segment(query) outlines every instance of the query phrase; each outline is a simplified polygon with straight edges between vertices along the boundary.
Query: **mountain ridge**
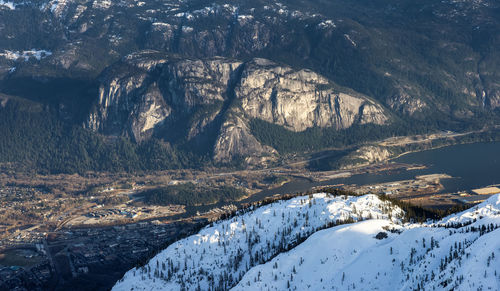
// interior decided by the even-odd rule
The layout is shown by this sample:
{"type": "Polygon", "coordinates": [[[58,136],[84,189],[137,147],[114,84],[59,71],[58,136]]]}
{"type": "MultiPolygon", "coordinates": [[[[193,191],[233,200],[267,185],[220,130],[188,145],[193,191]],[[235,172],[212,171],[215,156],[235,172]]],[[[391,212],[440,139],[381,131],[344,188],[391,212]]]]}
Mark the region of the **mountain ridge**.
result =
{"type": "Polygon", "coordinates": [[[294,70],[288,66],[280,65],[265,59],[255,59],[245,62],[241,62],[219,57],[202,60],[170,60],[168,56],[162,57],[159,52],[148,51],[125,57],[124,62],[116,65],[119,69],[110,68],[101,78],[99,98],[87,120],[86,127],[106,135],[129,136],[137,142],[153,137],[175,141],[175,134],[170,133],[172,128],[185,133],[188,141],[193,140],[199,144],[203,135],[218,135],[208,146],[214,149],[213,158],[219,162],[228,162],[239,157],[249,159],[275,155],[277,150],[260,144],[250,132],[249,121],[256,118],[282,126],[292,131],[299,132],[312,127],[346,129],[355,124],[363,125],[369,123],[379,125],[390,123],[390,118],[383,106],[358,93],[341,89],[327,79],[309,70],[294,70]],[[133,66],[130,70],[121,69],[120,66],[133,66]]]}
{"type": "Polygon", "coordinates": [[[306,196],[300,196],[288,201],[281,201],[214,224],[191,236],[168,247],[143,267],[131,270],[116,284],[113,290],[159,290],[167,288],[171,290],[195,289],[212,290],[279,290],[330,289],[337,290],[373,288],[399,290],[431,288],[465,290],[498,287],[498,257],[495,253],[500,245],[496,240],[500,219],[500,195],[494,195],[486,201],[470,209],[435,222],[417,223],[412,222],[402,223],[402,210],[388,202],[382,202],[375,194],[356,197],[331,197],[323,193],[306,196]],[[283,233],[292,235],[301,228],[311,229],[333,219],[349,218],[353,219],[346,224],[329,227],[308,233],[305,238],[278,252],[267,252],[272,246],[283,242],[283,233]],[[241,227],[242,222],[247,226],[246,240],[241,227]],[[466,217],[458,220],[454,217],[466,217]]]}
{"type": "MultiPolygon", "coordinates": [[[[173,144],[218,164],[245,162],[252,165],[271,161],[283,153],[270,143],[264,144],[253,131],[251,117],[279,126],[283,130],[302,133],[309,130],[318,130],[339,140],[349,139],[335,134],[348,128],[368,136],[363,142],[381,138],[369,124],[384,124],[398,129],[382,128],[388,132],[384,137],[442,130],[463,131],[471,127],[480,128],[496,123],[499,119],[500,85],[498,72],[500,35],[499,6],[497,1],[396,1],[308,1],[288,0],[279,2],[263,0],[251,2],[239,0],[233,2],[196,0],[182,1],[91,1],[87,0],[39,1],[11,0],[0,7],[0,92],[39,101],[57,111],[61,120],[96,130],[110,139],[125,136],[138,144],[155,136],[166,142],[185,140],[173,144]],[[236,99],[245,100],[246,110],[233,110],[236,104],[226,102],[225,114],[217,114],[227,98],[224,91],[209,104],[188,105],[189,109],[173,108],[170,99],[161,100],[166,93],[178,96],[195,93],[178,87],[170,93],[171,86],[158,81],[176,74],[158,69],[158,75],[143,73],[144,87],[137,85],[130,99],[108,114],[99,88],[103,79],[124,76],[140,69],[131,62],[140,62],[141,53],[143,65],[148,66],[161,59],[199,66],[211,59],[235,65],[265,59],[276,64],[274,69],[255,64],[252,75],[248,67],[243,73],[244,87],[235,85],[236,99]],[[328,99],[325,88],[316,96],[313,87],[317,88],[326,80],[353,98],[328,99]],[[295,87],[294,95],[309,95],[290,105],[280,101],[286,94],[284,89],[295,87]],[[317,87],[305,81],[298,88],[292,79],[304,73],[316,77],[317,87]],[[255,83],[259,72],[267,74],[269,82],[255,83]],[[262,94],[278,98],[248,98],[262,94]],[[313,103],[324,103],[316,110],[311,110],[313,103]]],[[[208,100],[215,95],[208,89],[228,91],[227,76],[212,77],[207,73],[203,90],[201,82],[197,85],[208,100]]],[[[306,150],[320,150],[322,146],[316,145],[306,150]]]]}

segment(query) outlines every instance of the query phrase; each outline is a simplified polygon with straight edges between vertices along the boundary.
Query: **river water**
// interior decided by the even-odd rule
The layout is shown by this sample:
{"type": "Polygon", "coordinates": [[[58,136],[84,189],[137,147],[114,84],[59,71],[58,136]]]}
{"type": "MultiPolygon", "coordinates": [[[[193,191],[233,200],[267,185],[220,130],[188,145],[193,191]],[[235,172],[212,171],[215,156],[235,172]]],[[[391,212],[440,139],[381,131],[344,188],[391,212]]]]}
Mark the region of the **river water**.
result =
{"type": "MultiPolygon", "coordinates": [[[[340,178],[319,182],[315,182],[305,179],[296,179],[280,187],[259,192],[246,199],[234,204],[254,202],[276,194],[292,194],[307,191],[314,187],[339,184],[362,185],[412,179],[419,175],[436,174],[448,174],[454,178],[440,180],[444,187],[443,191],[448,193],[469,190],[495,184],[500,184],[500,141],[490,143],[477,143],[457,145],[407,154],[393,160],[397,163],[425,165],[426,169],[393,171],[387,171],[354,175],[346,178],[340,178]]],[[[177,216],[186,217],[192,215],[198,211],[203,212],[215,207],[220,207],[226,203],[218,203],[214,205],[191,207],[186,207],[186,213],[177,216]]]]}
{"type": "Polygon", "coordinates": [[[493,142],[491,143],[478,143],[457,145],[419,152],[411,153],[402,156],[393,160],[394,162],[408,164],[415,164],[426,165],[425,169],[384,172],[360,174],[345,178],[340,178],[319,182],[312,182],[305,179],[297,180],[288,183],[281,187],[263,191],[252,196],[250,200],[255,201],[274,194],[281,194],[303,192],[317,186],[340,184],[351,184],[362,185],[412,179],[417,175],[436,174],[440,173],[452,175],[453,179],[443,179],[442,182],[444,188],[443,192],[455,192],[477,188],[500,183],[500,142],[493,142]]]}

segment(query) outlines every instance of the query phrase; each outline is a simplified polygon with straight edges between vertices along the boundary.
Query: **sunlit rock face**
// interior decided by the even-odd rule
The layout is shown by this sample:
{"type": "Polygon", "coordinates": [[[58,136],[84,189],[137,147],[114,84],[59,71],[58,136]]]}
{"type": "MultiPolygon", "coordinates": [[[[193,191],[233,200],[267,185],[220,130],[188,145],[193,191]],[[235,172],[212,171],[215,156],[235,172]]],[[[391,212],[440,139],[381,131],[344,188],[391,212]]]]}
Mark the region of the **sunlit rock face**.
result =
{"type": "Polygon", "coordinates": [[[215,135],[215,141],[212,145],[214,160],[227,163],[237,157],[245,159],[260,156],[274,156],[277,152],[270,147],[262,145],[252,134],[248,124],[250,120],[256,118],[282,126],[287,129],[297,132],[313,127],[344,129],[356,124],[374,124],[383,125],[389,123],[390,119],[381,105],[356,92],[342,92],[326,78],[309,70],[295,70],[290,67],[259,58],[244,62],[218,57],[200,60],[166,58],[155,51],[143,51],[126,57],[120,62],[103,73],[97,101],[87,119],[86,126],[91,129],[108,135],[129,136],[139,143],[152,137],[167,137],[175,131],[184,130],[188,140],[195,140],[203,134],[215,135]]]}

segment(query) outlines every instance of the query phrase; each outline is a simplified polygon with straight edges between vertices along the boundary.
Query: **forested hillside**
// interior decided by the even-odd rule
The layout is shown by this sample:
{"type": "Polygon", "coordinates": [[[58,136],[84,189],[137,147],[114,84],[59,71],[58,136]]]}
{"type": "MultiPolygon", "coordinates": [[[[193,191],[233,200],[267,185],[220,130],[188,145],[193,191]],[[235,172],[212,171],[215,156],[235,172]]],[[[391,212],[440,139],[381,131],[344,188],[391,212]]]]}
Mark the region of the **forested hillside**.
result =
{"type": "Polygon", "coordinates": [[[5,134],[24,132],[33,136],[22,141],[18,136],[5,145],[2,161],[15,162],[30,160],[33,169],[42,168],[51,172],[80,172],[88,170],[110,170],[129,171],[195,166],[209,162],[218,165],[262,165],[261,160],[276,161],[281,154],[318,150],[330,147],[347,147],[391,136],[434,132],[440,130],[462,131],[494,126],[500,118],[500,54],[500,5],[496,0],[466,1],[403,0],[351,1],[305,1],[289,0],[277,2],[267,0],[226,2],[201,0],[137,1],[31,1],[14,0],[0,4],[0,93],[23,98],[41,104],[44,114],[32,113],[23,121],[14,115],[23,113],[14,105],[2,106],[8,113],[2,122],[15,127],[5,134]],[[26,148],[27,155],[16,154],[16,148],[26,148]],[[48,157],[48,152],[53,153],[53,162],[48,157]]]}
{"type": "Polygon", "coordinates": [[[56,112],[49,106],[16,98],[9,98],[3,101],[0,111],[0,162],[15,162],[16,167],[22,167],[27,171],[36,171],[50,173],[83,173],[89,171],[112,171],[116,172],[127,171],[163,170],[185,167],[194,167],[200,165],[202,158],[176,149],[167,143],[154,139],[141,144],[136,144],[125,138],[119,138],[111,140],[78,126],[61,120],[56,112]]]}

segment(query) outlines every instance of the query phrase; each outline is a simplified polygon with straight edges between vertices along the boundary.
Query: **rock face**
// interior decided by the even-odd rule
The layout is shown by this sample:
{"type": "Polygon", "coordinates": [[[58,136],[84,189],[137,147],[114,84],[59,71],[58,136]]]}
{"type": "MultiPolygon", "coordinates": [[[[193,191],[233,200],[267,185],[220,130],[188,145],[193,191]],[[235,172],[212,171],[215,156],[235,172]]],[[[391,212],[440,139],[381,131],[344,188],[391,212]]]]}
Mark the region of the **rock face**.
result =
{"type": "Polygon", "coordinates": [[[213,150],[213,158],[219,162],[228,162],[236,158],[244,158],[247,162],[260,161],[261,157],[271,157],[276,154],[275,150],[260,143],[252,134],[247,122],[255,118],[279,125],[296,132],[313,127],[332,127],[338,129],[348,128],[355,124],[388,124],[390,119],[382,106],[362,95],[354,92],[341,92],[327,79],[309,70],[297,70],[262,59],[254,59],[246,63],[219,57],[200,60],[179,60],[166,57],[154,51],[146,51],[128,56],[102,74],[98,99],[86,122],[86,127],[108,135],[129,136],[139,143],[153,136],[170,140],[183,138],[201,143],[206,141],[213,150]]]}
{"type": "Polygon", "coordinates": [[[384,161],[393,155],[389,149],[385,147],[379,146],[363,146],[350,154],[344,158],[342,169],[349,169],[355,167],[363,166],[378,162],[384,161]]]}
{"type": "Polygon", "coordinates": [[[233,113],[221,126],[220,133],[214,147],[214,159],[217,161],[229,161],[238,156],[241,157],[245,157],[245,162],[252,164],[264,162],[278,152],[269,146],[261,145],[258,141],[252,134],[246,123],[245,119],[233,113]]]}
{"type": "MultiPolygon", "coordinates": [[[[92,129],[108,135],[127,135],[139,142],[151,137],[153,133],[175,123],[184,121],[201,109],[220,108],[226,99],[226,91],[231,75],[242,63],[223,60],[217,58],[205,61],[197,60],[190,60],[176,61],[163,58],[154,52],[148,51],[128,56],[121,62],[105,72],[102,78],[97,104],[89,116],[86,126],[92,129]]],[[[189,137],[193,137],[200,133],[216,116],[208,111],[200,116],[195,116],[187,130],[189,137]]]]}
{"type": "Polygon", "coordinates": [[[269,122],[278,124],[294,131],[302,131],[311,127],[334,127],[338,129],[345,129],[357,122],[361,124],[371,123],[380,124],[387,122],[387,117],[384,113],[382,107],[365,98],[336,91],[327,79],[309,70],[295,71],[289,67],[279,66],[265,59],[255,59],[247,65],[241,79],[241,83],[236,92],[237,97],[241,100],[243,109],[249,117],[262,119],[269,122]]]}
{"type": "Polygon", "coordinates": [[[487,80],[490,82],[484,82],[487,84],[487,88],[481,92],[481,98],[487,107],[494,109],[500,108],[500,82],[491,81],[487,80]]]}
{"type": "Polygon", "coordinates": [[[166,104],[162,95],[156,82],[151,82],[148,78],[147,71],[140,70],[130,75],[118,75],[104,81],[99,90],[99,95],[97,103],[93,111],[91,112],[87,122],[87,127],[108,135],[129,135],[137,141],[140,141],[151,136],[154,128],[171,114],[171,108],[166,104]]]}
{"type": "MultiPolygon", "coordinates": [[[[307,70],[297,70],[255,59],[245,64],[240,86],[233,86],[239,99],[250,108],[245,118],[258,117],[297,132],[314,126],[340,128],[367,123],[385,124],[387,117],[379,105],[358,94],[339,91],[330,81],[370,96],[413,126],[415,120],[438,119],[444,130],[457,122],[477,122],[477,117],[497,116],[500,105],[499,45],[500,19],[498,15],[500,4],[498,0],[465,1],[447,0],[424,4],[413,1],[398,6],[387,0],[384,4],[367,6],[363,1],[340,5],[335,1],[250,1],[234,0],[229,3],[190,0],[148,1],[45,0],[35,1],[4,1],[0,8],[0,91],[9,94],[9,84],[25,83],[28,76],[34,82],[55,78],[96,81],[95,77],[102,73],[101,103],[108,102],[109,109],[96,109],[87,126],[111,134],[126,134],[138,141],[167,131],[172,120],[179,122],[185,111],[200,109],[196,102],[213,108],[204,108],[203,118],[188,119],[187,134],[191,140],[204,131],[221,125],[223,115],[217,115],[226,99],[224,94],[229,84],[224,82],[241,62],[229,59],[216,60],[216,56],[248,60],[262,55],[298,68],[308,68],[321,73],[324,77],[307,70]],[[160,51],[186,61],[168,59],[147,49],[160,51]],[[46,53],[30,57],[25,53],[33,50],[46,53]],[[207,83],[197,82],[207,77],[207,83]],[[188,108],[181,108],[185,100],[188,108]],[[228,70],[219,66],[231,66],[228,70]]],[[[62,97],[65,106],[70,107],[74,100],[62,97]]],[[[61,88],[48,88],[56,94],[65,95],[61,88]]],[[[79,112],[72,120],[80,122],[81,117],[79,112]]],[[[30,92],[36,99],[40,92],[30,92]]]]}
{"type": "Polygon", "coordinates": [[[400,87],[397,93],[387,98],[386,102],[389,107],[393,110],[400,113],[411,116],[418,112],[420,112],[425,109],[427,105],[424,101],[419,98],[415,96],[411,96],[407,91],[400,87]]]}

